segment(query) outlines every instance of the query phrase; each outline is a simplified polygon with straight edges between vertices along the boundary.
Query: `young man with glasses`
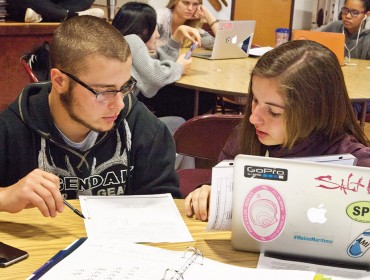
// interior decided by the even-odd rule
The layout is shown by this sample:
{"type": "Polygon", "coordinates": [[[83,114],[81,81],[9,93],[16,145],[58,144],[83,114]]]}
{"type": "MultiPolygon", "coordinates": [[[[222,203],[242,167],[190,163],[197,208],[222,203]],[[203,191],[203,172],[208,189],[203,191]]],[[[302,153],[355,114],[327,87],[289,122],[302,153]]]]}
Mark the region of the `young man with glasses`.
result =
{"type": "Polygon", "coordinates": [[[181,197],[174,165],[175,159],[175,146],[171,135],[166,126],[150,112],[131,93],[136,81],[130,76],[132,60],[129,46],[119,31],[106,21],[93,16],[79,16],[65,21],[56,29],[50,49],[51,82],[32,84],[26,87],[15,102],[0,114],[0,210],[15,213],[29,207],[37,207],[44,216],[54,217],[63,210],[63,199],[73,199],[81,195],[121,195],[170,193],[175,197],[181,197]]]}
{"type": "Polygon", "coordinates": [[[341,10],[341,16],[342,20],[334,22],[323,28],[321,31],[326,32],[345,33],[345,56],[349,59],[354,58],[370,60],[370,20],[367,20],[368,15],[367,15],[370,10],[370,0],[346,0],[341,10]]]}

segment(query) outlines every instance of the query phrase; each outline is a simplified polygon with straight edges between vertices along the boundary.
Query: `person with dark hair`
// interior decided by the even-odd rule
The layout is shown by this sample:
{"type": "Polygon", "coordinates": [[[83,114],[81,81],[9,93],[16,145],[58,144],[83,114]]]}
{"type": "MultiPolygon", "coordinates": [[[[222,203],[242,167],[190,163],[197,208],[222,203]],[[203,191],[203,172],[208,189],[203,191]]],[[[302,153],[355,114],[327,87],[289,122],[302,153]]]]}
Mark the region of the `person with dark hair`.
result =
{"type": "Polygon", "coordinates": [[[59,22],[75,16],[84,15],[90,15],[102,18],[104,17],[104,11],[99,8],[91,8],[91,7],[95,0],[81,0],[77,1],[73,0],[13,0],[9,1],[6,9],[8,14],[6,19],[9,20],[32,23],[33,22],[59,22]]]}
{"type": "MultiPolygon", "coordinates": [[[[193,116],[194,100],[194,91],[173,86],[174,82],[180,79],[182,75],[187,74],[191,66],[192,58],[185,59],[185,54],[178,55],[184,39],[201,46],[201,41],[198,29],[185,25],[179,26],[165,44],[157,47],[157,40],[159,36],[157,28],[157,16],[154,8],[147,4],[138,2],[128,2],[121,7],[116,14],[112,23],[125,37],[131,48],[133,59],[132,75],[138,80],[135,92],[138,96],[139,100],[143,101],[155,114],[157,117],[174,116],[178,116],[184,119],[188,119],[193,116]],[[150,56],[149,51],[152,52],[150,56]]],[[[207,112],[214,107],[214,103],[208,101],[201,95],[199,104],[200,113],[207,112]]],[[[211,98],[215,103],[215,98],[212,94],[211,98]]]]}
{"type": "MultiPolygon", "coordinates": [[[[346,0],[341,10],[341,14],[342,20],[336,21],[323,28],[322,31],[329,32],[341,33],[345,34],[345,55],[347,58],[346,63],[351,64],[351,58],[354,58],[370,60],[370,20],[368,20],[368,13],[370,10],[370,0],[346,0]]],[[[356,102],[352,104],[357,118],[362,111],[363,104],[356,102]]],[[[370,103],[367,106],[367,113],[370,113],[370,103]]]]}
{"type": "Polygon", "coordinates": [[[342,20],[336,21],[324,27],[321,31],[326,32],[345,33],[345,55],[348,59],[349,64],[351,58],[354,58],[370,60],[370,21],[367,14],[370,10],[370,0],[346,0],[341,10],[341,16],[342,20]]]}
{"type": "MultiPolygon", "coordinates": [[[[296,40],[285,43],[266,53],[259,59],[251,73],[248,98],[245,115],[242,124],[229,139],[220,155],[219,160],[232,159],[239,154],[285,158],[303,157],[349,153],[356,157],[358,166],[370,167],[370,143],[355,117],[347,91],[341,67],[336,56],[332,51],[320,44],[307,40],[296,40]]],[[[208,219],[208,202],[211,189],[210,185],[204,185],[189,194],[185,200],[185,208],[188,216],[195,215],[197,219],[204,220],[208,219]]]]}
{"type": "Polygon", "coordinates": [[[190,70],[192,59],[185,59],[185,54],[179,55],[180,46],[185,37],[193,42],[200,42],[200,36],[196,29],[186,26],[180,26],[166,44],[156,49],[156,41],[158,37],[156,14],[154,8],[147,4],[138,2],[128,2],[121,7],[117,12],[111,24],[118,29],[125,38],[129,45],[131,50],[133,62],[132,75],[137,81],[136,87],[134,91],[136,94],[140,93],[147,98],[153,98],[161,88],[178,80],[190,70]]]}
{"type": "Polygon", "coordinates": [[[62,22],[55,31],[50,48],[50,82],[32,83],[25,87],[15,102],[0,113],[0,211],[15,213],[30,207],[37,207],[45,217],[54,217],[63,210],[63,199],[74,199],[81,195],[135,195],[169,193],[176,198],[181,198],[175,166],[175,143],[166,125],[155,117],[132,93],[136,81],[131,75],[132,58],[129,46],[120,32],[105,20],[92,16],[77,16],[62,22]]]}

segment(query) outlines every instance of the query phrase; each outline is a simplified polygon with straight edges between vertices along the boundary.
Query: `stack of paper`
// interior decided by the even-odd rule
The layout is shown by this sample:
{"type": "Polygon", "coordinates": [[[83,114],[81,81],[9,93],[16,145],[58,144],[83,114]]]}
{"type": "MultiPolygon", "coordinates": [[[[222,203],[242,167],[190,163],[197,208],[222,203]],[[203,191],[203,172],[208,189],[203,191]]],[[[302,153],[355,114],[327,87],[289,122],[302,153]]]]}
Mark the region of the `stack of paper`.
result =
{"type": "Polygon", "coordinates": [[[159,279],[183,279],[200,280],[211,279],[215,280],[220,279],[225,279],[242,280],[246,279],[263,280],[267,279],[284,280],[288,279],[313,280],[316,273],[310,272],[287,270],[261,270],[250,268],[245,268],[226,264],[208,259],[203,257],[200,252],[194,249],[190,249],[184,252],[167,250],[159,248],[126,242],[122,240],[112,240],[92,239],[88,238],[85,242],[66,258],[51,269],[41,279],[67,279],[71,280],[90,279],[108,279],[112,280],[119,279],[150,280],[159,279]]]}

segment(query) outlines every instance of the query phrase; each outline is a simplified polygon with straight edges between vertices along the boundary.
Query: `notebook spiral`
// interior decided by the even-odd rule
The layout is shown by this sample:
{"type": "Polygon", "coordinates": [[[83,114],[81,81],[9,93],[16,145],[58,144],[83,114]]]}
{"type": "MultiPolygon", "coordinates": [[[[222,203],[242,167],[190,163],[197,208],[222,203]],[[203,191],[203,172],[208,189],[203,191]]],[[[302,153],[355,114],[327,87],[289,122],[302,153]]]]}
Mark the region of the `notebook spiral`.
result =
{"type": "Polygon", "coordinates": [[[184,280],[184,275],[186,271],[190,266],[194,264],[203,265],[203,255],[200,250],[197,249],[193,247],[188,247],[185,251],[183,256],[184,260],[185,260],[183,265],[177,270],[172,268],[167,268],[162,279],[163,280],[184,280]]]}

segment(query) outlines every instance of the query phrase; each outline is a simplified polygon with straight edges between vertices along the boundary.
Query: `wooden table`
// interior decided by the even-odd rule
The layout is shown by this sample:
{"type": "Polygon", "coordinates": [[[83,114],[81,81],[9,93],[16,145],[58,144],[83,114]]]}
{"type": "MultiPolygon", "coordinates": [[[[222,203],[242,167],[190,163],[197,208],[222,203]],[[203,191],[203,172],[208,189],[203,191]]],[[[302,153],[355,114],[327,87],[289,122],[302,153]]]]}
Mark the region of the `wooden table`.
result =
{"type": "MultiPolygon", "coordinates": [[[[55,218],[44,218],[37,209],[27,209],[15,214],[0,212],[0,241],[27,251],[30,255],[27,259],[12,265],[6,268],[0,268],[0,279],[4,280],[13,279],[25,279],[29,276],[60,250],[61,250],[77,239],[86,236],[84,224],[83,220],[66,207],[64,213],[60,214],[55,218]]],[[[189,218],[184,213],[183,200],[175,200],[182,216],[195,242],[179,243],[166,243],[150,244],[150,245],[167,249],[183,251],[186,247],[190,246],[195,247],[201,250],[205,257],[226,263],[233,264],[245,267],[256,267],[258,256],[256,253],[241,252],[233,250],[230,243],[230,232],[205,232],[206,223],[189,218]]],[[[69,202],[79,209],[79,200],[70,200],[69,202]]]]}
{"type": "MultiPolygon", "coordinates": [[[[194,89],[196,92],[196,98],[195,102],[194,115],[197,115],[198,109],[198,99],[199,91],[204,91],[214,93],[219,95],[237,97],[241,99],[247,95],[250,79],[250,73],[258,59],[249,57],[241,59],[210,60],[193,57],[193,60],[190,73],[182,77],[175,85],[186,88],[194,89]]],[[[352,62],[358,64],[355,66],[343,66],[342,69],[344,76],[350,99],[354,102],[360,102],[364,104],[364,108],[366,111],[366,105],[370,100],[370,68],[370,61],[366,60],[352,59],[352,62]]],[[[363,127],[365,118],[366,112],[364,111],[361,116],[361,124],[363,127]]]]}

